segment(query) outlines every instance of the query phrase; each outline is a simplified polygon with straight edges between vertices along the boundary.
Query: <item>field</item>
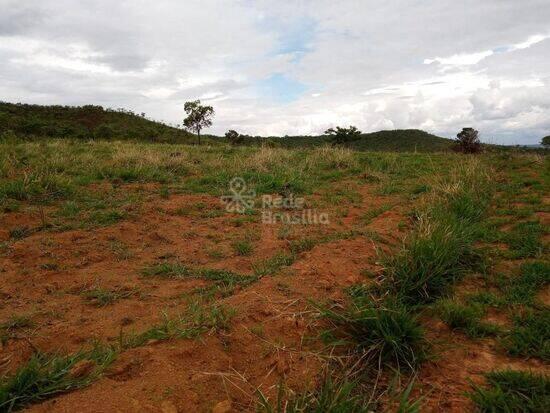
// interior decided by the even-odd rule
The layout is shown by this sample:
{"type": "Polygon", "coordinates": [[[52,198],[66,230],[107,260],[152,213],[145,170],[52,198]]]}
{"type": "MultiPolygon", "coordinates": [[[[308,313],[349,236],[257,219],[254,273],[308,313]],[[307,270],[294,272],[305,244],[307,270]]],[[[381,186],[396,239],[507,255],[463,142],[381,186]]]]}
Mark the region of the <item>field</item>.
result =
{"type": "Polygon", "coordinates": [[[33,412],[193,411],[338,412],[397,411],[545,411],[550,398],[550,357],[549,158],[536,153],[495,152],[472,156],[453,153],[375,152],[325,146],[305,148],[242,147],[113,141],[55,140],[45,138],[32,143],[9,138],[0,144],[0,413],[23,409],[33,412]],[[248,194],[254,190],[243,211],[229,210],[221,197],[248,194]],[[230,187],[233,178],[242,178],[247,188],[230,187]],[[284,205],[266,204],[265,196],[281,200],[284,205]]]}

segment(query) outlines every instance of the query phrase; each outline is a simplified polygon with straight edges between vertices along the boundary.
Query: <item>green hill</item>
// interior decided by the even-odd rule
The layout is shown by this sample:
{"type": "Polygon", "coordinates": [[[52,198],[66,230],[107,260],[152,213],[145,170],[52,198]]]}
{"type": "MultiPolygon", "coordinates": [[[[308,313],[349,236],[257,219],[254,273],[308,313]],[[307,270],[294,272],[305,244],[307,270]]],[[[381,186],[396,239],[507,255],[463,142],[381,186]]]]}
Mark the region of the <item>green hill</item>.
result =
{"type": "MultiPolygon", "coordinates": [[[[194,136],[180,129],[148,119],[143,115],[120,109],[114,110],[92,105],[76,107],[66,106],[46,106],[0,102],[0,137],[11,136],[26,139],[55,138],[116,140],[137,140],[141,141],[191,143],[196,141],[194,136]]],[[[453,144],[451,140],[442,138],[420,130],[393,130],[362,134],[359,139],[349,143],[349,147],[357,150],[396,151],[410,151],[429,152],[449,150],[453,144]]],[[[332,143],[329,136],[248,137],[244,139],[243,145],[258,145],[267,144],[272,146],[292,148],[309,147],[332,143]]],[[[212,135],[205,135],[205,144],[227,143],[225,138],[212,135]]]]}
{"type": "MultiPolygon", "coordinates": [[[[348,147],[358,150],[389,151],[417,151],[422,152],[445,151],[451,149],[454,141],[433,135],[421,130],[413,129],[407,129],[405,130],[389,130],[363,134],[357,139],[347,144],[348,147]]],[[[292,147],[314,146],[321,144],[330,144],[331,140],[329,136],[319,136],[315,137],[305,136],[295,136],[297,137],[269,138],[270,141],[275,143],[280,142],[281,146],[292,147]]]]}
{"type": "Polygon", "coordinates": [[[162,123],[147,119],[144,114],[139,115],[130,111],[106,109],[100,106],[88,105],[79,107],[63,106],[46,106],[0,102],[0,136],[9,134],[28,139],[45,138],[102,139],[133,140],[141,140],[165,142],[170,141],[190,142],[193,138],[189,133],[162,123]]]}

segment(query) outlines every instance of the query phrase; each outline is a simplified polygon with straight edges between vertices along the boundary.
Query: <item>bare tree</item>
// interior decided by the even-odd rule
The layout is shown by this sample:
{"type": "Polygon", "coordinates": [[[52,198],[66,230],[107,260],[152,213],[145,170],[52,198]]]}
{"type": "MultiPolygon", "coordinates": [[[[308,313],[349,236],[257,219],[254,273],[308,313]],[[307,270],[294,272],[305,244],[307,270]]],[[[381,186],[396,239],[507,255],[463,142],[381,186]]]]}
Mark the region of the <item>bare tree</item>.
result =
{"type": "Polygon", "coordinates": [[[212,106],[201,105],[200,99],[195,101],[185,102],[184,109],[188,116],[184,119],[183,123],[186,128],[192,132],[197,134],[198,138],[198,144],[201,145],[201,139],[200,134],[202,129],[210,127],[212,124],[212,119],[215,113],[212,106]]]}

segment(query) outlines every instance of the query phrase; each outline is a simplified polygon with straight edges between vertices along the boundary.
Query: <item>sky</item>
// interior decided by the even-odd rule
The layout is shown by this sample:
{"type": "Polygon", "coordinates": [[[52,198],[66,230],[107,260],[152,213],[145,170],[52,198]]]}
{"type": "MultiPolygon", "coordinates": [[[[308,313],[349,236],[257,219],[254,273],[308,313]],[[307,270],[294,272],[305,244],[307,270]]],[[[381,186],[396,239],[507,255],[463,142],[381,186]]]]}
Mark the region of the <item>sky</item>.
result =
{"type": "Polygon", "coordinates": [[[215,107],[216,115],[210,133],[222,134],[229,129],[254,135],[320,134],[329,127],[353,125],[366,132],[388,129],[418,128],[446,137],[454,137],[464,127],[475,127],[484,142],[507,144],[534,144],[550,133],[550,0],[225,0],[13,0],[0,0],[0,101],[73,105],[96,104],[112,108],[125,108],[171,124],[181,124],[185,114],[183,108],[185,101],[198,99],[215,107]]]}

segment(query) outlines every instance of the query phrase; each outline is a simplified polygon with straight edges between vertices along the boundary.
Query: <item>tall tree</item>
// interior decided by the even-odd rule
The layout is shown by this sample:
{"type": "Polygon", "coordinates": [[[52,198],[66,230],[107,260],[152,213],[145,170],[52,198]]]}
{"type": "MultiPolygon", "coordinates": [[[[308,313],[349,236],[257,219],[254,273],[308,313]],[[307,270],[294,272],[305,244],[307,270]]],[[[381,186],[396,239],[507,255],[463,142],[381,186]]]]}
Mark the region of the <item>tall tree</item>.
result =
{"type": "Polygon", "coordinates": [[[344,144],[359,138],[361,132],[355,126],[351,126],[348,128],[336,127],[336,129],[331,128],[325,131],[325,135],[330,135],[332,138],[333,144],[344,144]]]}
{"type": "Polygon", "coordinates": [[[548,136],[547,136],[543,138],[542,137],[541,144],[545,147],[549,147],[550,149],[550,135],[548,136]]]}
{"type": "Polygon", "coordinates": [[[212,106],[202,105],[199,99],[195,101],[185,102],[184,109],[188,116],[184,119],[183,123],[186,128],[192,132],[197,134],[199,146],[201,143],[201,138],[200,134],[202,129],[210,127],[212,124],[212,119],[215,113],[212,106]]]}

